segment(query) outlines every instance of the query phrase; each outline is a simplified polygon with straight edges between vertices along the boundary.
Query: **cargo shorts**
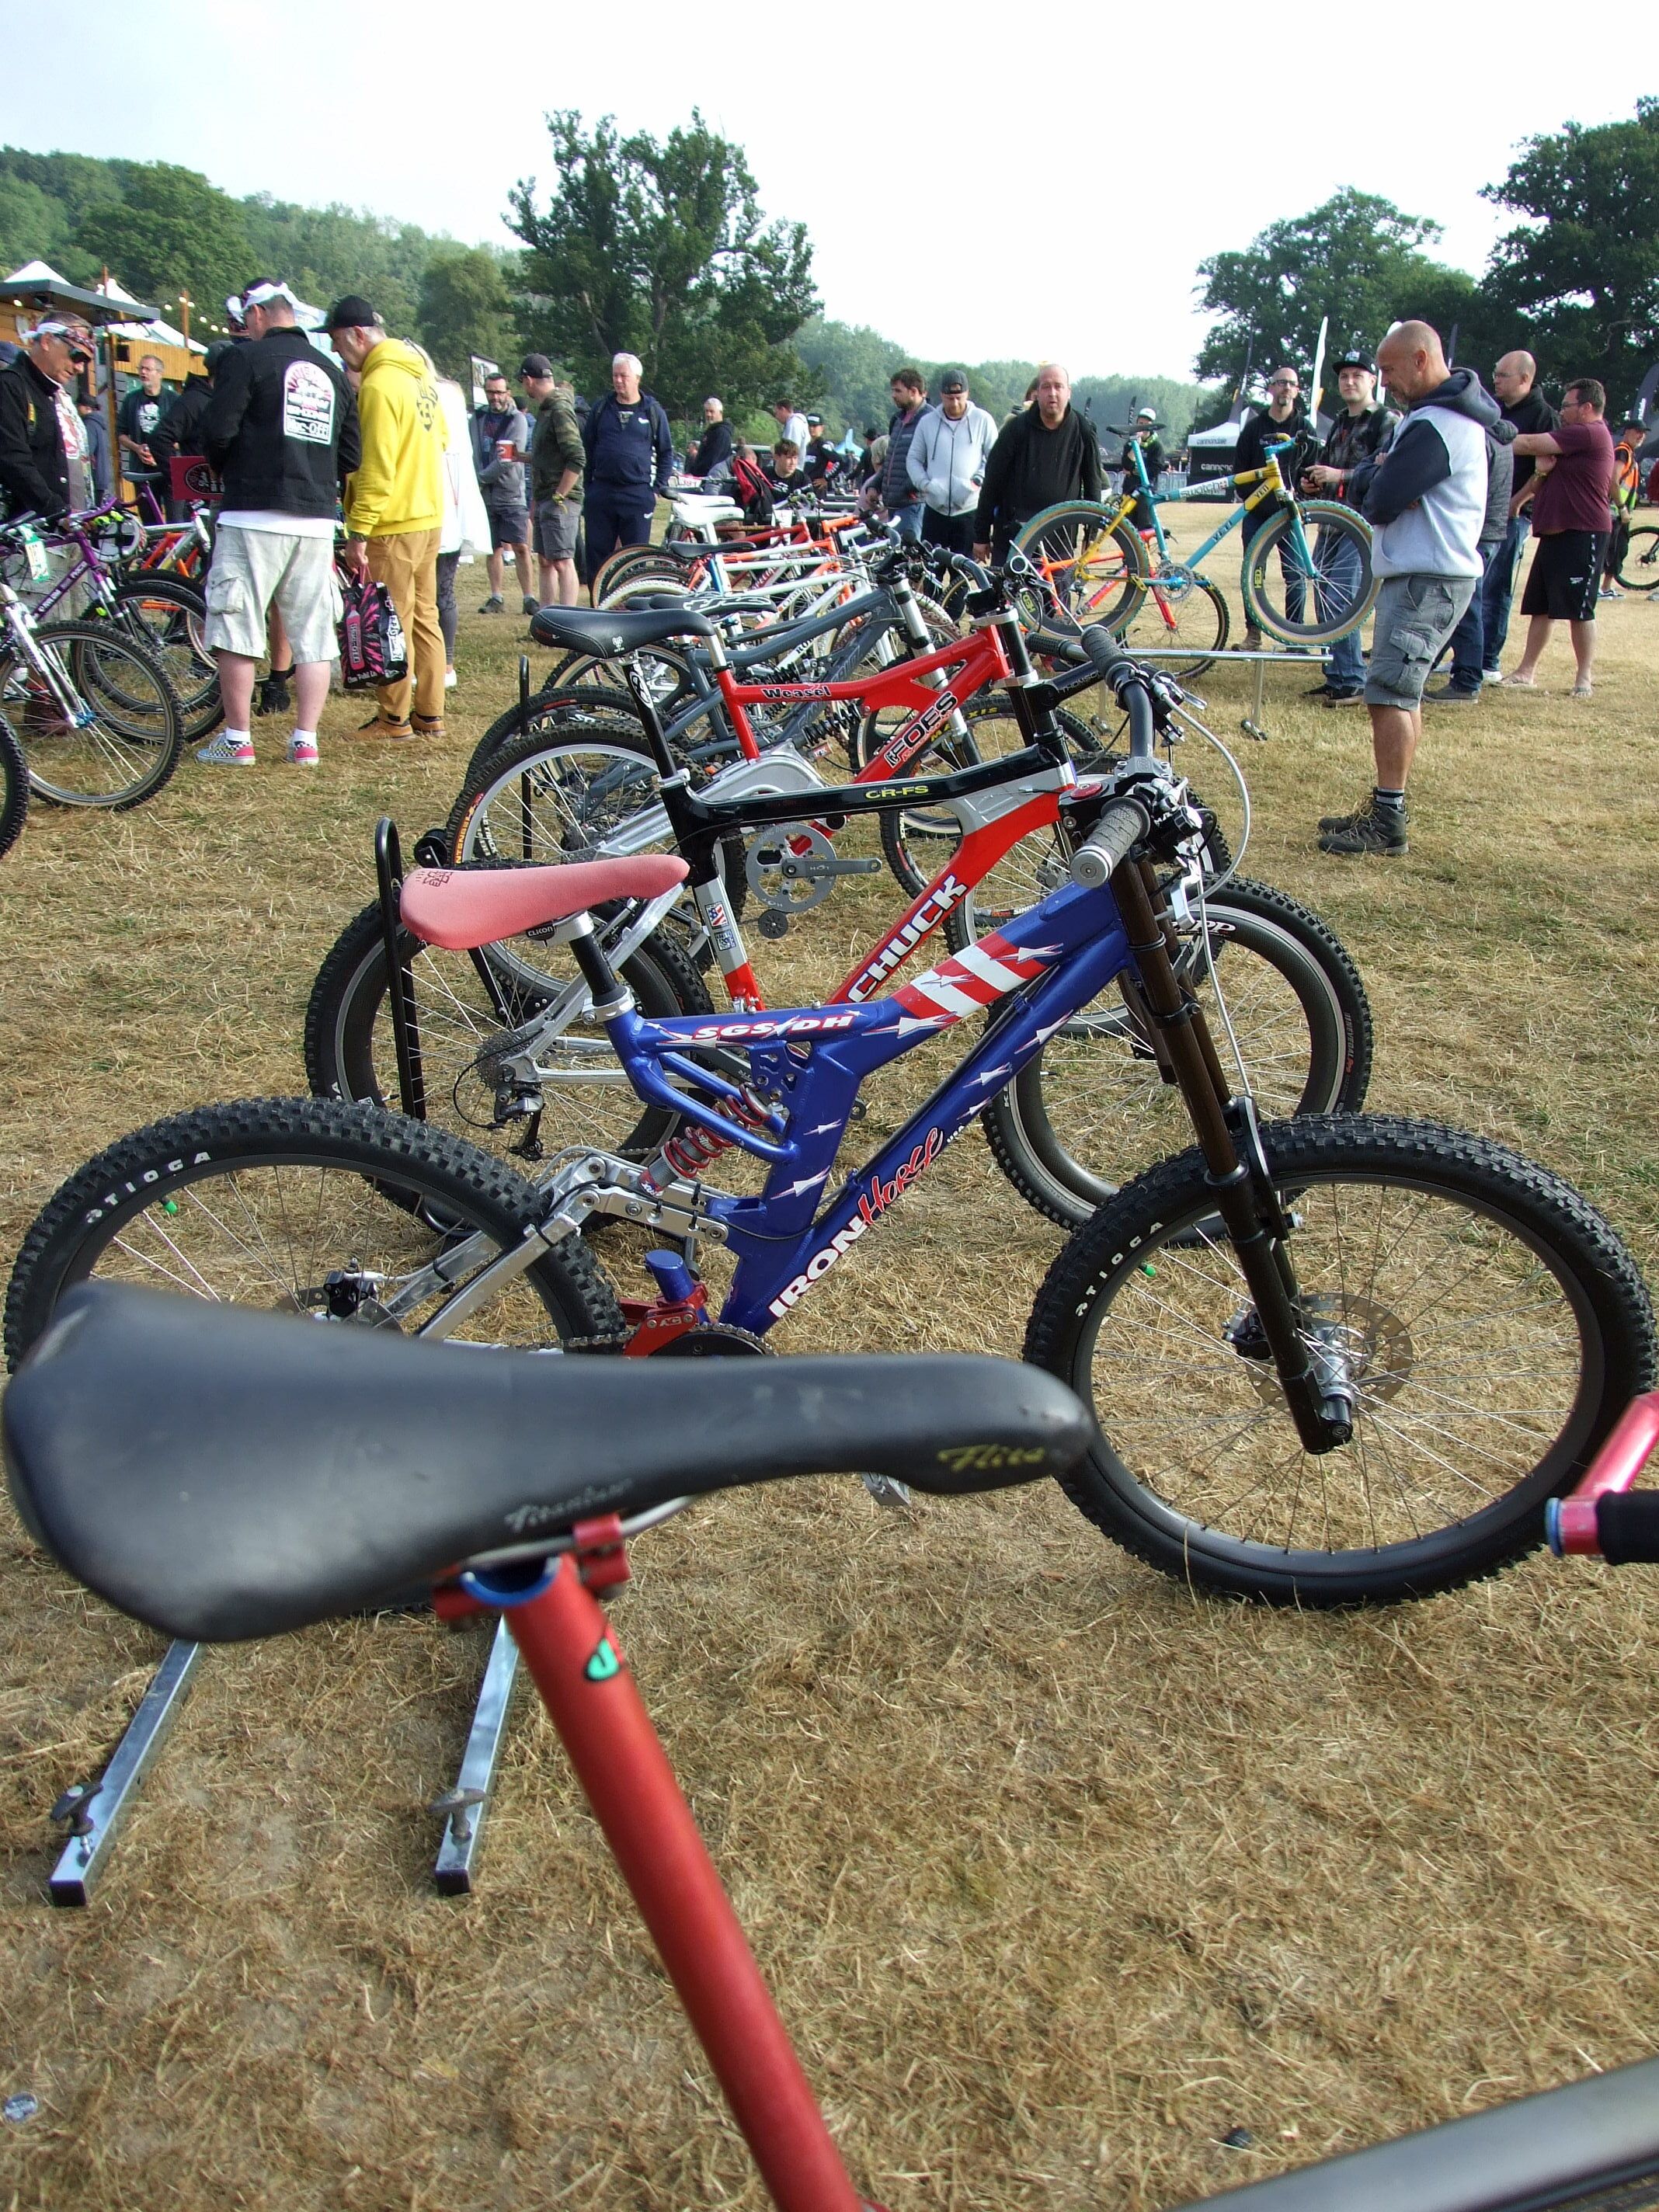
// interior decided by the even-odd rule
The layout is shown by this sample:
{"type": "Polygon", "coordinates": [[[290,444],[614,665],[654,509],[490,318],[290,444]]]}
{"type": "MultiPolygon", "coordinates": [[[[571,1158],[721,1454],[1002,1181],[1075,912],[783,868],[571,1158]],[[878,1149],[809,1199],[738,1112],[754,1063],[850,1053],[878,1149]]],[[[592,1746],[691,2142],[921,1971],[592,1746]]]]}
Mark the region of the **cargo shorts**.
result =
{"type": "Polygon", "coordinates": [[[343,609],[335,574],[332,536],[296,536],[283,532],[221,525],[217,533],[205,592],[207,615],[204,637],[207,647],[252,659],[262,659],[266,651],[267,617],[273,601],[280,612],[296,665],[338,659],[337,625],[343,609]]]}
{"type": "Polygon", "coordinates": [[[1416,574],[1394,576],[1382,581],[1375,608],[1372,641],[1364,690],[1364,704],[1415,710],[1420,704],[1428,675],[1468,607],[1479,579],[1416,574]]]}

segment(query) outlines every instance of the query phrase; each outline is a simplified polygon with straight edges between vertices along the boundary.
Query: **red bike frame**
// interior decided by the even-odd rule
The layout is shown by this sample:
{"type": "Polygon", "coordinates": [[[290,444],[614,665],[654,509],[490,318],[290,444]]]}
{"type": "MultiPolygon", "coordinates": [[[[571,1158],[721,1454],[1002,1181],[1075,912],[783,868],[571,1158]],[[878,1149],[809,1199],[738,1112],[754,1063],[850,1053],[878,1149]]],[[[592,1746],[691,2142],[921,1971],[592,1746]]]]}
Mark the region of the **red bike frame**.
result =
{"type": "Polygon", "coordinates": [[[483,1577],[467,1576],[434,1594],[434,1608],[445,1619],[501,1609],[775,2205],[783,2212],[878,2212],[854,2189],[607,1620],[592,1592],[629,1578],[620,1524],[613,1516],[577,1527],[574,1553],[556,1561],[544,1585],[522,1595],[493,1589],[483,1577]]]}

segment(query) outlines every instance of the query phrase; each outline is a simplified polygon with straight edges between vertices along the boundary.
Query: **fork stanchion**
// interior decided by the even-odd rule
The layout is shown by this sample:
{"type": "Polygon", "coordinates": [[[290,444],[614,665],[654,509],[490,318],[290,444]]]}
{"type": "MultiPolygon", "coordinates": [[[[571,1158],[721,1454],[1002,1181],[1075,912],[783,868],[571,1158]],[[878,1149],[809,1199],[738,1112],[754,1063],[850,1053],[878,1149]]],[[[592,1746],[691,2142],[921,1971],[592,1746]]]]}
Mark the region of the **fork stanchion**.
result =
{"type": "Polygon", "coordinates": [[[781,2212],[860,2212],[862,2201],[854,2190],[605,1615],[566,1557],[544,1590],[507,1611],[512,1632],[768,2187],[781,2212]]]}
{"type": "Polygon", "coordinates": [[[49,1878],[49,1894],[54,1905],[85,1906],[97,1877],[103,1870],[118,1826],[143,1775],[160,1748],[177,1713],[204,1647],[178,1639],[171,1644],[98,1783],[65,1791],[52,1816],[69,1822],[70,1835],[49,1878]]]}

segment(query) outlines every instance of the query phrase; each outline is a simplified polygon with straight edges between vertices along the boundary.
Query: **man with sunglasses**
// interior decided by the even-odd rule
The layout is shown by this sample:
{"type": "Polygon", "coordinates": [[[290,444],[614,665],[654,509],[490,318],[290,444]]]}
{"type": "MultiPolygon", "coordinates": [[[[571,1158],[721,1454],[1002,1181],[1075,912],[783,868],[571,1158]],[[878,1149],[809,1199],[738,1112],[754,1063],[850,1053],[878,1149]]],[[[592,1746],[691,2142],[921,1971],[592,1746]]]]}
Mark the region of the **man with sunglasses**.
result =
{"type": "Polygon", "coordinates": [[[94,360],[91,329],[77,317],[48,317],[36,325],[22,354],[0,374],[0,489],[6,495],[9,514],[32,513],[52,518],[93,505],[89,451],[85,428],[76,410],[72,388],[79,371],[94,360]]]}

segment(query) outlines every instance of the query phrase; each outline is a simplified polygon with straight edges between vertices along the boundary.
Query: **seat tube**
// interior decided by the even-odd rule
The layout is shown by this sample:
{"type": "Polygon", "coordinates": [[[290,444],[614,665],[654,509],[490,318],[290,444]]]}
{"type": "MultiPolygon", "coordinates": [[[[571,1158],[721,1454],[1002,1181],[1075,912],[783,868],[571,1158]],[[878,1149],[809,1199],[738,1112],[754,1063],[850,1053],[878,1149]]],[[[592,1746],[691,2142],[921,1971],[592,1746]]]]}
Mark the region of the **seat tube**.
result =
{"type": "Polygon", "coordinates": [[[507,1613],[513,1634],[779,2212],[861,2212],[862,2203],[851,2181],[604,1613],[567,1556],[544,1591],[507,1613]]]}

